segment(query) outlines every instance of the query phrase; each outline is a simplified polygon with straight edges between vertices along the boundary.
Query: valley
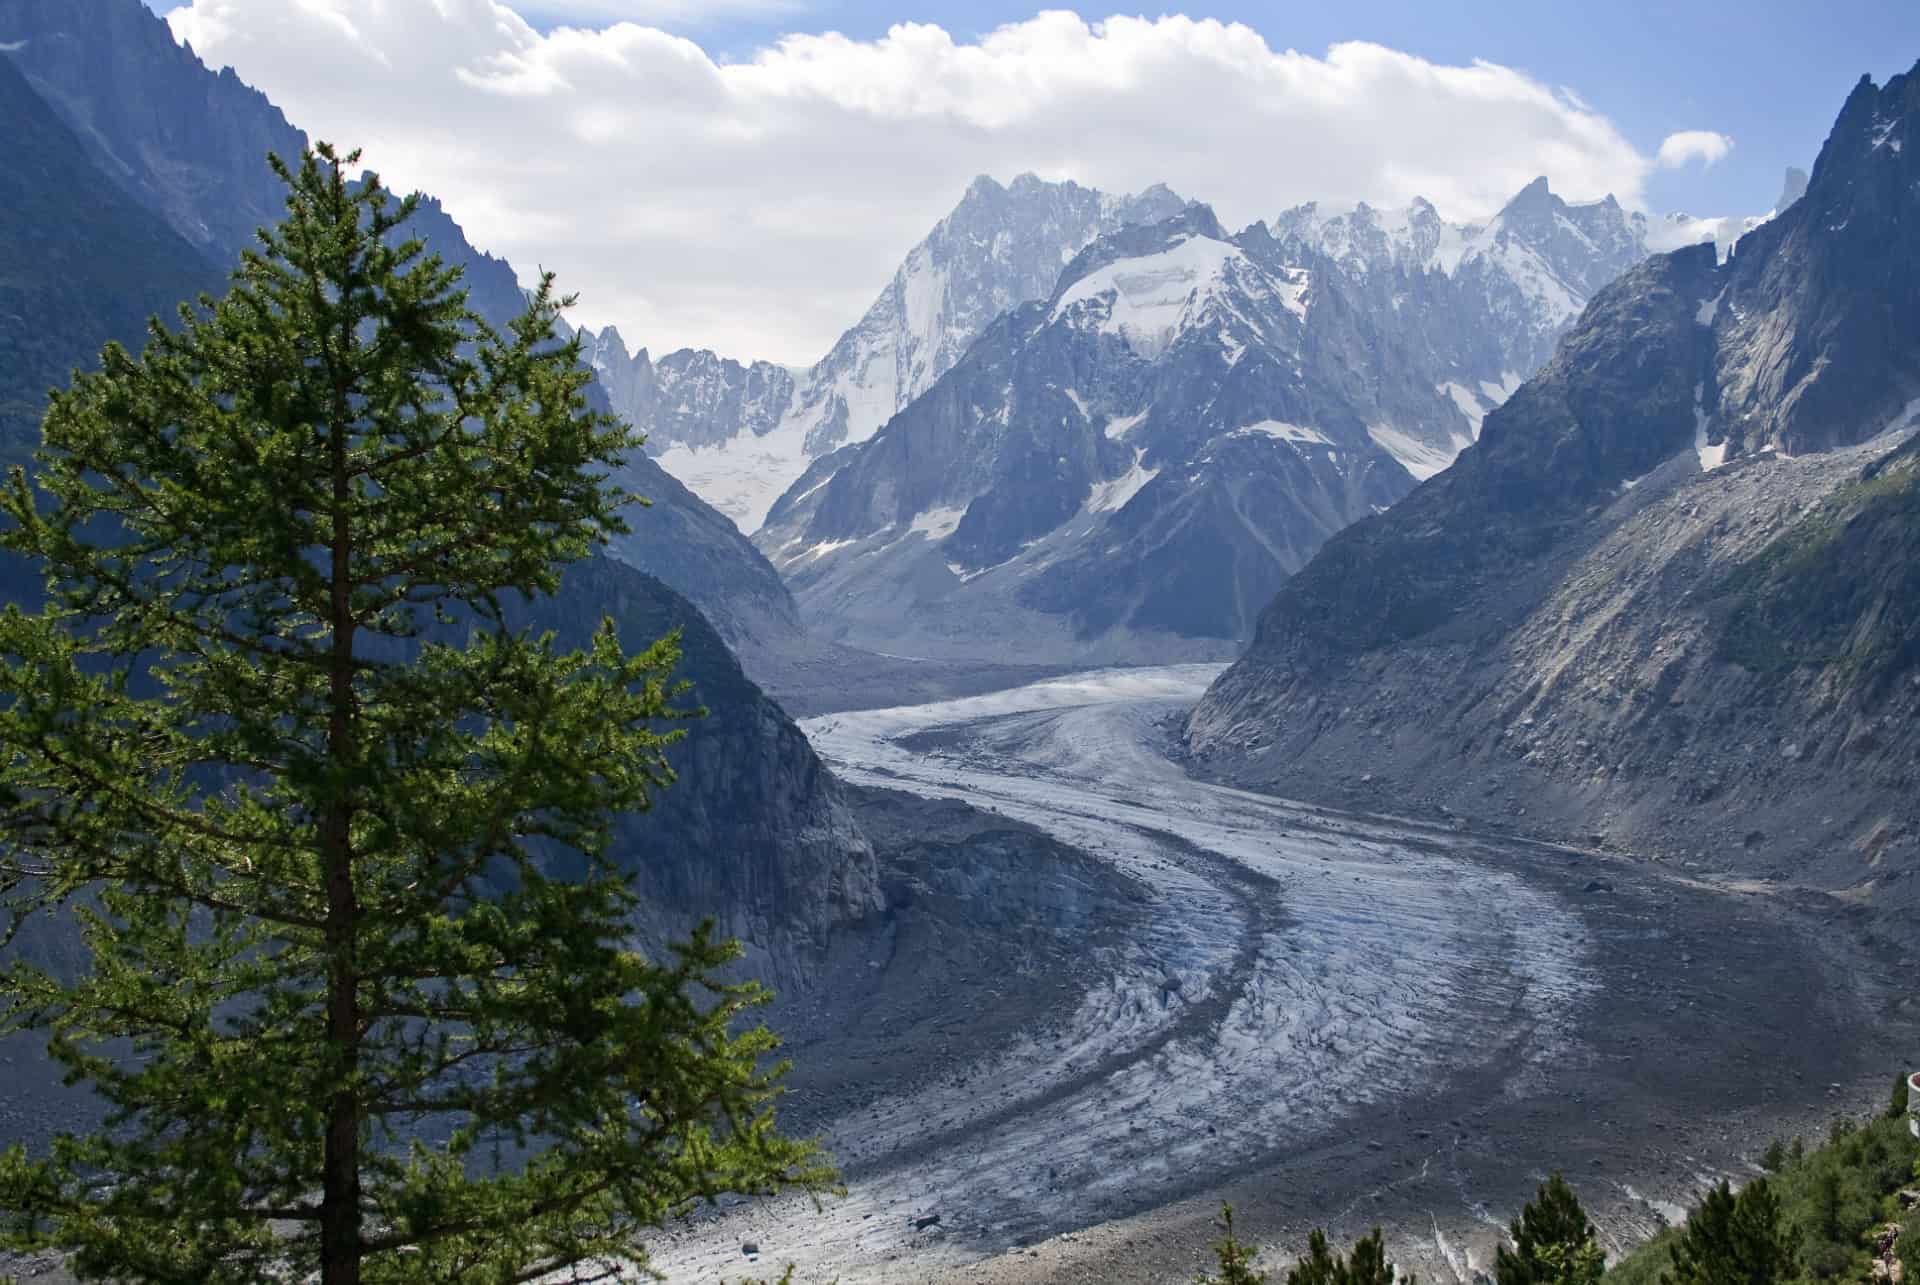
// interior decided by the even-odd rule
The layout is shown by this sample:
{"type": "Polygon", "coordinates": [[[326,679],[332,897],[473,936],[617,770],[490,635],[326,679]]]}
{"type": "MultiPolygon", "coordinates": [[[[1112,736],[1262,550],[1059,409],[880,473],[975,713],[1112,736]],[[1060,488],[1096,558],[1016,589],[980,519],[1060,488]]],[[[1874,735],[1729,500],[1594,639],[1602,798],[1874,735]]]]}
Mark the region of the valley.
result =
{"type": "MultiPolygon", "coordinates": [[[[74,1280],[637,1280],[681,1285],[1150,1285],[1213,1268],[1223,1200],[1273,1281],[1323,1227],[1338,1248],[1382,1227],[1402,1285],[1538,1285],[1494,1268],[1510,1220],[1561,1171],[1598,1229],[1583,1285],[1648,1285],[1630,1256],[1726,1180],[1755,1192],[1766,1145],[1883,1108],[1920,1047],[1920,69],[1859,76],[1849,51],[1747,93],[1827,139],[1709,131],[1633,139],[1569,88],[1510,69],[1334,44],[1325,59],[1209,17],[1084,23],[1068,12],[979,39],[905,21],[878,43],[856,34],[743,39],[735,54],[636,20],[546,29],[525,0],[7,0],[0,4],[0,457],[24,466],[0,510],[0,1278],[74,1280]],[[1215,45],[1202,81],[1250,68],[1264,103],[1302,71],[1394,54],[1427,88],[1304,97],[1298,119],[1249,101],[1191,130],[1141,129],[1100,92],[1083,101],[1069,147],[1019,145],[1022,86],[1084,94],[1047,56],[997,77],[963,147],[913,142],[966,93],[907,47],[1008,63],[1020,34],[1215,45]],[[421,80],[465,115],[405,143],[415,106],[338,114],[458,34],[464,58],[421,80]],[[802,46],[894,70],[864,90],[856,120],[816,114],[866,73],[822,71],[726,123],[802,46]],[[584,205],[533,187],[493,135],[553,109],[546,177],[593,176],[584,205]],[[803,176],[742,163],[765,138],[831,144],[803,176]],[[718,187],[681,166],[620,181],[621,165],[665,141],[688,164],[724,164],[718,187]],[[1497,107],[1458,157],[1460,84],[1497,107]],[[61,1158],[65,1130],[154,1140],[61,1158]],[[469,176],[419,164],[484,139],[469,176]]],[[[1857,1280],[1911,1160],[1757,1285],[1857,1280]]],[[[1153,88],[1154,120],[1195,94],[1143,62],[1119,79],[1153,88]]]]}
{"type": "MultiPolygon", "coordinates": [[[[805,1078],[788,1114],[797,1127],[820,1129],[844,1170],[846,1198],[746,1205],[657,1241],[656,1265],[673,1280],[725,1280],[743,1271],[795,1261],[803,1281],[1160,1281],[1191,1274],[1223,1191],[1258,1237],[1297,1241],[1312,1224],[1347,1233],[1387,1224],[1402,1262],[1429,1277],[1468,1279],[1490,1262],[1497,1221],[1550,1168],[1572,1174],[1616,1247],[1645,1235],[1713,1173],[1744,1174],[1755,1131],[1822,1115],[1879,1087],[1884,1061],[1914,1036],[1914,1021],[1888,1008],[1893,980],[1822,929],[1829,899],[1781,887],[1709,881],[1650,862],[1306,805],[1193,780],[1174,758],[1172,730],[1219,671],[1211,664],[1085,673],[936,704],[822,715],[802,725],[825,761],[851,785],[966,802],[1084,851],[1135,891],[1122,933],[1110,917],[1077,963],[1073,1001],[1009,1014],[1033,989],[1029,963],[1013,956],[936,998],[948,1011],[942,1037],[887,1065],[870,1060],[844,1028],[791,1047],[805,1078]]],[[[874,970],[915,972],[929,965],[920,955],[870,960],[874,970]]]]}

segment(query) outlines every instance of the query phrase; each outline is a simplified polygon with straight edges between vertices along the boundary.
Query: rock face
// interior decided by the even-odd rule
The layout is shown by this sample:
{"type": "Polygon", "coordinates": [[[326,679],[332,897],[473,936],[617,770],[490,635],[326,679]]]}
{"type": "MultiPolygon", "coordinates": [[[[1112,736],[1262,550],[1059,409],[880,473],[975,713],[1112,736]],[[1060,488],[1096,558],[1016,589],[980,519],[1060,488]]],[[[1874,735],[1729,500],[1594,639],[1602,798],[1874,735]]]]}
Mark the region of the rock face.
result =
{"type": "Polygon", "coordinates": [[[295,164],[307,140],[262,94],[241,82],[230,68],[212,74],[188,48],[176,44],[165,22],[144,6],[119,0],[10,0],[0,11],[0,45],[13,46],[8,56],[81,141],[98,168],[145,207],[161,215],[183,238],[223,265],[233,260],[258,227],[277,222],[283,211],[283,188],[264,163],[270,151],[295,164]]]}
{"type": "Polygon", "coordinates": [[[1603,291],[1545,369],[1488,418],[1479,443],[1388,513],[1339,534],[1268,606],[1246,656],[1219,679],[1187,725],[1200,763],[1241,782],[1385,807],[1435,801],[1464,816],[1611,840],[1737,869],[1871,891],[1880,907],[1912,906],[1920,751],[1920,583],[1914,580],[1920,474],[1908,436],[1920,423],[1920,348],[1910,331],[1920,310],[1920,182],[1906,144],[1920,115],[1920,76],[1854,90],[1800,200],[1744,239],[1724,266],[1706,246],[1655,258],[1603,291]]]}
{"type": "Polygon", "coordinates": [[[808,430],[808,452],[815,455],[867,436],[928,388],[957,361],[991,322],[1017,304],[1049,295],[1063,263],[1096,237],[1130,225],[1152,223],[1177,214],[1185,203],[1162,184],[1130,196],[1114,196],[1068,182],[1049,183],[1025,173],[1005,187],[984,175],[974,180],[959,205],[908,256],[889,285],[863,317],[808,374],[796,411],[808,430]]]}
{"type": "Polygon", "coordinates": [[[611,403],[657,446],[676,444],[695,449],[718,447],[742,433],[761,438],[779,427],[793,400],[797,382],[791,370],[763,361],[746,366],[706,350],[678,349],[654,363],[644,348],[630,355],[616,328],[609,326],[597,334],[583,333],[583,354],[592,365],[611,403]]]}
{"type": "Polygon", "coordinates": [[[1913,218],[1916,184],[1920,184],[1920,77],[1908,74],[1880,89],[1864,78],[1850,95],[1814,167],[1805,194],[1787,210],[1744,240],[1714,317],[1719,344],[1712,385],[1719,390],[1716,420],[1732,454],[1751,454],[1771,446],[1795,455],[1857,441],[1866,427],[1883,422],[1920,393],[1911,357],[1920,346],[1920,221],[1913,218]]]}
{"type": "Polygon", "coordinates": [[[972,656],[999,654],[1013,638],[1024,653],[1095,662],[1230,652],[1251,634],[1259,608],[1335,531],[1385,508],[1451,460],[1596,289],[1642,255],[1644,226],[1611,201],[1570,207],[1537,181],[1486,226],[1449,226],[1423,201],[1392,217],[1365,207],[1333,214],[1311,205],[1230,236],[1202,205],[1155,225],[1133,225],[1102,237],[1068,263],[1050,296],[995,321],[955,367],[870,439],[818,459],[774,507],[756,539],[796,590],[810,625],[857,647],[972,656]]]}
{"type": "Polygon", "coordinates": [[[642,646],[672,630],[680,630],[685,659],[679,673],[692,685],[681,706],[708,708],[708,716],[683,724],[688,736],[668,753],[679,780],[658,796],[649,814],[626,819],[616,829],[615,853],[636,871],[647,908],[655,915],[648,934],[658,941],[711,914],[725,931],[750,943],[757,976],[801,986],[838,931],[879,911],[884,903],[874,849],[851,814],[840,785],[821,763],[797,725],[747,677],[702,612],[661,581],[611,558],[593,557],[568,568],[559,595],[522,606],[520,620],[556,632],[562,646],[584,646],[602,614],[612,616],[628,647],[642,646]]]}
{"type": "Polygon", "coordinates": [[[949,369],[995,318],[1017,304],[1044,297],[1052,290],[1062,265],[1095,237],[1128,224],[1155,221],[1178,212],[1183,202],[1162,186],[1120,198],[1067,182],[1049,183],[1027,174],[1004,186],[985,176],[975,180],[957,207],[914,249],[864,316],[812,367],[800,372],[760,361],[747,365],[704,351],[678,350],[653,362],[644,350],[631,356],[612,328],[588,337],[616,410],[647,434],[652,452],[676,475],[750,533],[760,525],[771,503],[818,457],[842,445],[863,440],[949,369]]]}

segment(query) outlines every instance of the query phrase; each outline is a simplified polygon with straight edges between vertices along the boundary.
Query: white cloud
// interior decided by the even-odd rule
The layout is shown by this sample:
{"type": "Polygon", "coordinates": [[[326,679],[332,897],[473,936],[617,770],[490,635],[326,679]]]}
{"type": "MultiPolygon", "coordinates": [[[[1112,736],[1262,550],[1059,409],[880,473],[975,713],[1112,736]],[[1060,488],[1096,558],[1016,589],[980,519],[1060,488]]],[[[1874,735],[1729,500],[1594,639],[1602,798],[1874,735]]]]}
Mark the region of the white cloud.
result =
{"type": "Polygon", "coordinates": [[[360,146],[389,182],[439,194],[477,243],[528,271],[543,263],[582,296],[581,321],[617,321],[628,340],[662,351],[686,343],[741,356],[809,363],[867,306],[903,255],[982,172],[1007,180],[1024,170],[1122,192],[1164,181],[1238,226],[1305,199],[1399,204],[1423,194],[1450,217],[1484,217],[1538,173],[1574,200],[1612,193],[1635,205],[1652,163],[1593,109],[1516,71],[1489,63],[1444,66],[1370,43],[1337,44],[1323,57],[1273,49],[1250,27],[1179,17],[1095,22],[1052,11],[965,42],[934,25],[900,24],[872,42],[835,35],[791,35],[742,62],[718,63],[693,42],[638,23],[540,33],[499,0],[195,0],[169,20],[213,66],[230,63],[316,137],[360,146]]]}
{"type": "Polygon", "coordinates": [[[534,21],[588,27],[624,22],[655,24],[675,28],[693,28],[719,19],[749,17],[762,19],[795,13],[802,8],[801,0],[522,0],[514,6],[524,16],[534,21]]]}
{"type": "Polygon", "coordinates": [[[1724,158],[1733,148],[1734,140],[1725,134],[1702,130],[1689,130],[1670,134],[1659,144],[1657,160],[1661,168],[1676,169],[1696,161],[1709,167],[1724,158]]]}

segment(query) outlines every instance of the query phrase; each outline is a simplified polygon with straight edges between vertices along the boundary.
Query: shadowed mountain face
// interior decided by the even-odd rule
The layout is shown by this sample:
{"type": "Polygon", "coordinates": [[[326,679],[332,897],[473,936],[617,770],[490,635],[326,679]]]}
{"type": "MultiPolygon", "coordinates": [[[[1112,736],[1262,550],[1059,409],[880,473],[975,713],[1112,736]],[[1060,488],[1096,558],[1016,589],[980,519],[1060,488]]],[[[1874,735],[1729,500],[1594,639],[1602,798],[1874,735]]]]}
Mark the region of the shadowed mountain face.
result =
{"type": "Polygon", "coordinates": [[[1908,73],[1879,88],[1864,78],[1849,97],[1815,165],[1804,194],[1789,209],[1744,239],[1713,315],[1717,345],[1712,384],[1717,393],[1715,442],[1725,438],[1731,454],[1753,454],[1770,447],[1793,455],[1850,444],[1903,409],[1920,391],[1914,355],[1920,348],[1920,221],[1914,210],[1920,176],[1920,75],[1908,73]]]}
{"type": "Polygon", "coordinates": [[[1644,250],[1644,225],[1611,201],[1570,207],[1537,181],[1486,226],[1446,225],[1424,201],[1399,214],[1302,208],[1230,236],[1205,207],[1105,234],[1071,259],[1049,296],[996,320],[951,370],[869,439],[817,460],[776,505],[756,539],[793,585],[811,625],[853,645],[936,654],[994,655],[1011,640],[1041,656],[1098,661],[1232,653],[1274,591],[1336,531],[1386,508],[1473,441],[1481,422],[1579,312],[1593,288],[1627,268],[1644,250]]]}
{"type": "Polygon", "coordinates": [[[74,365],[90,363],[111,340],[137,350],[143,344],[149,316],[170,316],[179,303],[220,285],[220,270],[163,222],[99,172],[71,130],[34,91],[9,59],[0,55],[0,181],[0,463],[22,463],[35,445],[49,387],[65,383],[74,365]]]}
{"type": "Polygon", "coordinates": [[[1280,789],[1384,802],[1427,797],[1465,815],[1600,835],[1740,868],[1872,889],[1887,908],[1914,900],[1899,874],[1915,864],[1920,645],[1914,581],[1916,458],[1909,437],[1920,424],[1920,316],[1920,74],[1862,83],[1847,101],[1800,200],[1745,238],[1724,266],[1704,247],[1654,258],[1602,292],[1544,370],[1487,418],[1480,442],[1393,509],[1335,536],[1267,607],[1247,655],[1219,679],[1190,720],[1187,735],[1203,762],[1227,776],[1280,789]]]}
{"type": "Polygon", "coordinates": [[[176,43],[165,23],[142,5],[113,0],[10,0],[0,11],[0,44],[16,46],[8,56],[77,137],[99,170],[215,262],[230,263],[259,227],[279,220],[284,190],[264,162],[271,151],[291,160],[299,155],[306,139],[265,96],[240,81],[230,68],[213,74],[189,49],[176,43]]]}

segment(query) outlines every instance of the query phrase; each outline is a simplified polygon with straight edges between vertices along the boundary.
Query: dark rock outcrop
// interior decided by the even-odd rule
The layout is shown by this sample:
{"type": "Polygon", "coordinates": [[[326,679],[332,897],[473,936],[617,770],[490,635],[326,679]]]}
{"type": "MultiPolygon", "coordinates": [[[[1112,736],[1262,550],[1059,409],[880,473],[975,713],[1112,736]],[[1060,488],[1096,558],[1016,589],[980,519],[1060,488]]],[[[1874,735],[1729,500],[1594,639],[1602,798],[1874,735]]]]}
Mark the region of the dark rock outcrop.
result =
{"type": "Polygon", "coordinates": [[[1751,454],[1770,447],[1795,455],[1858,442],[1920,395],[1920,376],[1912,355],[1920,349],[1920,217],[1914,208],[1920,173],[1920,74],[1907,73],[1880,87],[1863,78],[1849,97],[1820,154],[1802,197],[1770,222],[1741,239],[1714,323],[1719,348],[1714,373],[1721,431],[1733,452],[1751,454]]]}
{"type": "Polygon", "coordinates": [[[667,753],[679,780],[659,795],[648,814],[625,819],[616,829],[614,855],[637,873],[657,941],[711,914],[725,932],[741,937],[770,966],[755,974],[801,985],[836,932],[878,910],[883,902],[873,848],[854,820],[840,788],[793,721],[746,676],[717,633],[693,604],[658,579],[609,558],[595,556],[567,568],[559,595],[522,604],[512,623],[553,630],[562,646],[585,646],[602,615],[612,617],[629,649],[678,630],[685,657],[678,674],[692,685],[679,704],[708,710],[706,716],[679,724],[687,736],[667,753]]]}

